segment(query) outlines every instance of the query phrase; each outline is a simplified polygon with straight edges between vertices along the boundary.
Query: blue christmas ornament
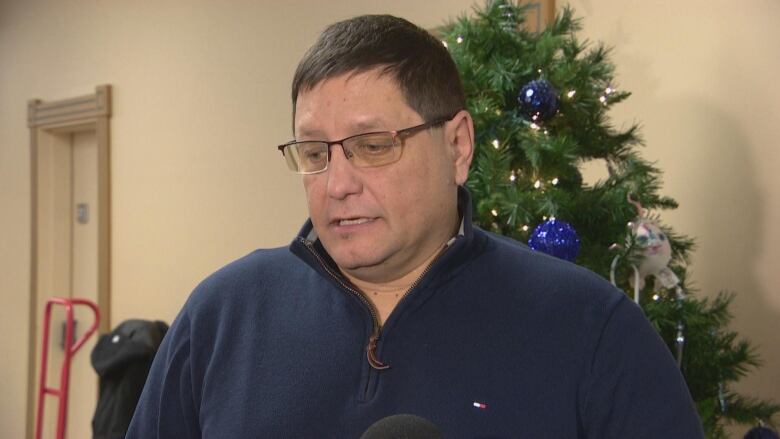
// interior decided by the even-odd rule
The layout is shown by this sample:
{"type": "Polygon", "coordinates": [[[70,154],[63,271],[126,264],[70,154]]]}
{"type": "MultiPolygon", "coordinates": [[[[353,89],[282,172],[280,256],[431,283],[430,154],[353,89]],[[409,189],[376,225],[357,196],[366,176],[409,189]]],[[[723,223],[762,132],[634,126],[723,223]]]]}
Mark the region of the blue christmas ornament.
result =
{"type": "Polygon", "coordinates": [[[529,239],[528,244],[534,251],[540,251],[565,260],[573,262],[575,260],[580,248],[580,241],[578,235],[571,225],[563,221],[552,219],[539,224],[536,228],[529,239]]]}
{"type": "Polygon", "coordinates": [[[548,81],[544,80],[534,80],[523,86],[518,95],[517,99],[522,113],[530,120],[535,122],[544,121],[555,115],[559,107],[559,100],[556,91],[548,81]]]}
{"type": "Polygon", "coordinates": [[[747,432],[747,434],[743,437],[746,439],[778,439],[779,437],[777,433],[770,429],[763,426],[759,426],[754,428],[747,432]]]}

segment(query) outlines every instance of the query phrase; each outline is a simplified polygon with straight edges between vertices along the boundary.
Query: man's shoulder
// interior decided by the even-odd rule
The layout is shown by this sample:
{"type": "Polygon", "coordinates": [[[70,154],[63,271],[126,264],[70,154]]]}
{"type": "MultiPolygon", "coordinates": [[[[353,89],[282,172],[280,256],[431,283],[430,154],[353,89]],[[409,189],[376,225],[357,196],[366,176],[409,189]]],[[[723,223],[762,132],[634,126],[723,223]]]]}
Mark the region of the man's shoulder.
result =
{"type": "Polygon", "coordinates": [[[191,308],[204,306],[214,301],[218,301],[222,304],[229,302],[239,302],[262,295],[269,291],[273,291],[296,277],[306,266],[285,247],[265,249],[258,249],[242,257],[231,262],[215,271],[198,284],[190,296],[187,306],[191,308]]]}
{"type": "Polygon", "coordinates": [[[576,264],[532,249],[523,243],[508,237],[481,230],[479,230],[487,239],[486,253],[493,263],[498,263],[514,269],[507,273],[519,276],[531,276],[535,278],[543,278],[549,281],[555,280],[564,281],[572,280],[579,283],[594,284],[598,287],[612,287],[604,278],[585,267],[576,264]]]}
{"type": "Polygon", "coordinates": [[[625,294],[613,286],[602,276],[582,266],[533,250],[523,243],[507,237],[480,230],[485,236],[488,242],[484,255],[483,270],[487,270],[492,274],[486,277],[516,291],[524,297],[542,306],[564,307],[574,310],[592,309],[606,312],[620,301],[625,299],[625,294]]]}
{"type": "Polygon", "coordinates": [[[583,358],[591,358],[597,348],[601,335],[611,322],[619,333],[624,329],[647,325],[640,309],[625,293],[614,286],[602,276],[586,268],[531,249],[525,245],[507,238],[485,233],[488,243],[482,256],[475,261],[480,267],[472,271],[480,277],[473,282],[487,285],[479,292],[480,299],[490,297],[489,302],[497,304],[490,309],[496,315],[503,315],[517,323],[514,327],[520,333],[546,328],[545,336],[539,338],[538,342],[554,345],[563,352],[580,352],[583,358]]]}

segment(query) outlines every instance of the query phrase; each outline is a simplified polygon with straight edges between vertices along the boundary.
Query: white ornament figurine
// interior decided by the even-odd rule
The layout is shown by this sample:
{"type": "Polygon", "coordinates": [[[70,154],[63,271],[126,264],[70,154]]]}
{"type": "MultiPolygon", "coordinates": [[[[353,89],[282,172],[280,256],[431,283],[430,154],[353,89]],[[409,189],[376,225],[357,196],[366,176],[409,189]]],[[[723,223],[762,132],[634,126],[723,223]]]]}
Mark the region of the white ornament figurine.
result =
{"type": "MultiPolygon", "coordinates": [[[[631,229],[631,235],[627,240],[630,245],[632,240],[637,251],[632,258],[638,265],[632,263],[634,278],[629,280],[634,289],[634,300],[638,305],[640,301],[640,293],[645,284],[645,279],[649,276],[655,276],[655,287],[674,288],[677,300],[677,306],[682,306],[682,302],[686,297],[680,284],[680,280],[668,266],[672,256],[671,246],[668,238],[656,223],[646,217],[646,210],[637,202],[631,199],[629,194],[628,201],[637,207],[638,215],[637,219],[629,224],[631,229]]],[[[675,341],[677,366],[682,367],[683,350],[685,342],[684,325],[682,321],[677,322],[677,335],[675,341]]],[[[620,256],[618,254],[613,260],[611,266],[610,279],[613,285],[617,286],[615,279],[616,266],[620,256]]],[[[620,245],[614,244],[613,248],[620,245]]]]}
{"type": "Polygon", "coordinates": [[[645,219],[639,219],[632,225],[632,233],[638,252],[638,280],[635,279],[632,283],[639,282],[635,285],[640,290],[644,288],[645,280],[648,276],[655,276],[657,282],[664,288],[673,288],[679,283],[679,279],[668,266],[672,255],[670,243],[664,232],[652,221],[645,219]]]}
{"type": "MultiPolygon", "coordinates": [[[[646,210],[637,202],[632,199],[629,194],[628,201],[636,206],[638,215],[637,219],[629,224],[631,236],[627,240],[630,245],[632,240],[636,249],[633,259],[632,267],[635,275],[629,280],[634,290],[634,300],[639,304],[640,292],[645,287],[645,279],[649,276],[655,276],[657,286],[670,289],[675,287],[678,298],[683,298],[683,293],[679,285],[679,279],[668,266],[672,256],[671,245],[666,235],[655,222],[646,217],[646,210]]],[[[619,256],[613,259],[611,270],[611,282],[616,286],[615,271],[619,256]]],[[[617,244],[612,247],[619,247],[617,244]]]]}

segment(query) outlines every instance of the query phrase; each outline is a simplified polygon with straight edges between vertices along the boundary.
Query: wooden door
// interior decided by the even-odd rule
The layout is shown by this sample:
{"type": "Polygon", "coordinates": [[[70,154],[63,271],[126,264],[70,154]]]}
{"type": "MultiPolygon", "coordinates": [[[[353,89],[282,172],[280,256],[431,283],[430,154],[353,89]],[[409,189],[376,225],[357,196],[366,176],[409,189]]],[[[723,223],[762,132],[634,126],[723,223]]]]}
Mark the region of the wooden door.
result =
{"type": "MultiPolygon", "coordinates": [[[[28,439],[34,433],[41,361],[44,309],[48,298],[55,297],[87,299],[97,304],[101,314],[100,332],[106,333],[110,328],[109,287],[109,195],[108,125],[110,88],[103,86],[93,95],[52,102],[31,101],[29,106],[31,135],[33,212],[32,217],[32,272],[30,322],[31,372],[28,395],[28,439]]],[[[94,334],[74,356],[71,363],[66,438],[92,438],[91,422],[98,396],[98,378],[91,365],[90,354],[98,337],[94,334]]],[[[51,315],[46,380],[46,387],[59,388],[61,381],[60,371],[64,357],[63,347],[65,314],[63,306],[55,306],[51,315]]],[[[44,399],[43,438],[55,438],[59,399],[48,394],[44,399]]],[[[94,315],[88,307],[78,305],[73,308],[76,325],[74,339],[78,339],[94,323],[94,315]]]]}

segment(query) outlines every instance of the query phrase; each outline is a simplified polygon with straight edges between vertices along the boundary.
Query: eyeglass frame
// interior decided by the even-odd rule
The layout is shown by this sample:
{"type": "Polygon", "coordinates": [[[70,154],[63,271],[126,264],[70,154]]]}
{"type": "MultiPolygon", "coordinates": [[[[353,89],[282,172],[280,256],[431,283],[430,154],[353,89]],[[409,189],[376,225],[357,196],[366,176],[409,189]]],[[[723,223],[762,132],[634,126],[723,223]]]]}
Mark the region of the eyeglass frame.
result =
{"type": "MultiPolygon", "coordinates": [[[[393,147],[403,147],[405,143],[396,144],[397,138],[403,140],[421,131],[436,127],[450,121],[462,110],[460,108],[450,116],[445,116],[411,127],[398,130],[368,132],[352,135],[339,140],[332,141],[320,140],[308,140],[300,141],[294,140],[277,146],[278,149],[286,159],[284,151],[288,146],[303,143],[323,143],[327,145],[327,158],[324,169],[308,172],[292,171],[301,175],[310,175],[320,173],[326,171],[331,160],[331,147],[336,144],[341,145],[342,149],[347,156],[348,151],[344,149],[343,141],[344,142],[357,137],[381,134],[391,134],[393,141],[393,147]]],[[[393,161],[379,165],[369,166],[358,166],[362,168],[380,167],[395,163],[402,158],[400,154],[397,159],[393,161]]]]}

